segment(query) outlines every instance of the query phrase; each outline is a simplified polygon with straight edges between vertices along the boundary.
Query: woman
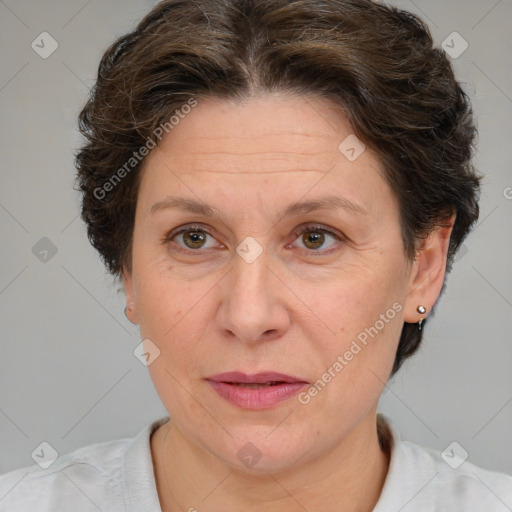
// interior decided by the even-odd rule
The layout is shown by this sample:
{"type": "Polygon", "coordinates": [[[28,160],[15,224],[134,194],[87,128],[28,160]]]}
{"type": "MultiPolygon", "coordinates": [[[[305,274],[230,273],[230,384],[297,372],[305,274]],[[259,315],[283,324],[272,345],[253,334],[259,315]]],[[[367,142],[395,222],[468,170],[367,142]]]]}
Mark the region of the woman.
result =
{"type": "MultiPolygon", "coordinates": [[[[398,430],[376,408],[386,382],[419,347],[424,324],[436,304],[456,252],[478,217],[479,179],[470,161],[475,133],[470,106],[443,52],[434,48],[427,28],[414,15],[365,0],[327,0],[320,2],[277,0],[169,0],[159,3],[132,32],[115,42],[101,59],[96,86],[79,119],[86,140],[76,159],[89,238],[112,274],[124,282],[127,318],[140,327],[146,365],[169,416],[147,426],[137,437],[85,447],[56,460],[49,468],[14,471],[0,478],[1,504],[7,511],[105,510],[272,511],[321,510],[380,511],[500,511],[512,508],[512,478],[464,462],[448,464],[437,452],[401,440],[398,430]]],[[[456,449],[447,458],[461,459],[456,449]]]]}

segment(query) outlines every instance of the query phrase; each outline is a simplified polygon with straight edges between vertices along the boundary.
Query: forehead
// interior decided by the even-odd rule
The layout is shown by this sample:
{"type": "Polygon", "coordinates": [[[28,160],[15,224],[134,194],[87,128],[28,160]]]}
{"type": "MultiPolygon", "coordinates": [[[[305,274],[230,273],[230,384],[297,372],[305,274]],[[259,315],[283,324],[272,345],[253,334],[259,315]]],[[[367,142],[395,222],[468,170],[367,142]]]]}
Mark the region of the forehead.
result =
{"type": "Polygon", "coordinates": [[[292,163],[302,164],[315,163],[324,169],[339,155],[338,145],[341,141],[353,131],[340,107],[327,100],[301,96],[267,95],[258,97],[239,103],[217,99],[199,100],[198,104],[164,138],[159,148],[180,158],[214,164],[216,160],[223,159],[222,169],[210,168],[211,171],[227,171],[226,163],[245,162],[244,171],[251,171],[250,165],[254,162],[258,162],[258,168],[253,172],[266,172],[265,159],[272,159],[273,167],[267,171],[289,170],[292,163]],[[279,166],[280,155],[286,159],[286,166],[279,166]]]}
{"type": "Polygon", "coordinates": [[[343,196],[354,202],[369,201],[369,196],[386,186],[378,159],[369,150],[365,150],[352,162],[340,149],[345,140],[355,138],[352,128],[341,108],[328,100],[298,96],[268,95],[238,103],[216,99],[199,100],[197,105],[166,135],[158,146],[145,160],[140,193],[153,203],[177,192],[195,199],[205,199],[205,194],[220,201],[236,190],[247,201],[253,196],[264,196],[270,201],[288,199],[288,204],[298,200],[306,193],[308,199],[314,200],[316,195],[343,189],[343,196]],[[286,190],[290,197],[283,195],[286,190]]]}

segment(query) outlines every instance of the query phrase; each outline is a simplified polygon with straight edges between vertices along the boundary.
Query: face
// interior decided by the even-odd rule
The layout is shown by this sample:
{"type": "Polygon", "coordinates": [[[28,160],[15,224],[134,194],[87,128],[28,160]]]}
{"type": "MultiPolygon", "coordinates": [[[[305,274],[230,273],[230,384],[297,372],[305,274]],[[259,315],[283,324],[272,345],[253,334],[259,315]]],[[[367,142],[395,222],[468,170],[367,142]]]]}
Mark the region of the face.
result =
{"type": "Polygon", "coordinates": [[[140,184],[133,237],[132,270],[123,276],[133,321],[138,322],[148,350],[158,356],[149,366],[152,380],[166,409],[184,439],[234,467],[244,469],[243,450],[260,455],[259,470],[277,471],[330,452],[373,413],[392,367],[403,322],[417,322],[422,317],[414,311],[422,302],[429,310],[442,284],[442,269],[426,278],[419,271],[442,266],[441,259],[426,258],[423,265],[407,260],[403,250],[397,201],[383,177],[378,158],[367,148],[357,157],[362,148],[354,138],[342,143],[353,131],[344,114],[327,100],[277,95],[260,97],[239,105],[220,100],[201,100],[146,159],[140,184]]]}

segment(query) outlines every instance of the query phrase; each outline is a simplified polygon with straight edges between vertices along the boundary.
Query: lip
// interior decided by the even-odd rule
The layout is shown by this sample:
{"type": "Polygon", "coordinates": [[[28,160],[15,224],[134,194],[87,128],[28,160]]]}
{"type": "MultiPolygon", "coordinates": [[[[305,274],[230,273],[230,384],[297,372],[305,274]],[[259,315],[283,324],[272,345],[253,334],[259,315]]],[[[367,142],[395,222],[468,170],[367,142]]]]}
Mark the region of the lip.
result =
{"type": "Polygon", "coordinates": [[[262,372],[257,374],[249,375],[242,372],[227,372],[208,377],[206,380],[219,395],[232,404],[244,409],[259,410],[273,407],[284,401],[289,399],[296,395],[305,386],[309,385],[309,383],[300,378],[276,372],[262,372]],[[258,387],[246,387],[253,384],[262,384],[258,387]],[[267,385],[270,383],[276,383],[272,385],[267,385]]]}

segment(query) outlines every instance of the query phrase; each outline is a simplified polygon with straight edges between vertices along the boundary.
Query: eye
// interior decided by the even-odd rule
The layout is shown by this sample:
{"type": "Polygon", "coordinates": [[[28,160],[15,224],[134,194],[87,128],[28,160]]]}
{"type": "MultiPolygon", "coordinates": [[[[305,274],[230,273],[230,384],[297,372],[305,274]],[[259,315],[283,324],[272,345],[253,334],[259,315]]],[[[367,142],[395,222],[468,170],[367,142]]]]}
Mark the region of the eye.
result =
{"type": "MultiPolygon", "coordinates": [[[[199,225],[188,225],[176,229],[170,232],[161,242],[167,244],[171,242],[177,244],[177,248],[186,252],[196,252],[200,254],[201,250],[215,248],[216,246],[225,247],[221,244],[219,244],[207,229],[199,225]],[[213,242],[208,246],[206,243],[209,236],[213,242]]],[[[333,251],[328,248],[335,247],[344,241],[343,236],[325,227],[313,224],[299,227],[292,235],[298,237],[303,244],[303,248],[309,252],[316,252],[324,254],[333,251]],[[326,237],[334,239],[334,242],[324,250],[319,250],[326,243],[326,237]]]]}
{"type": "Polygon", "coordinates": [[[343,242],[343,237],[339,234],[322,226],[311,224],[299,228],[294,233],[304,245],[305,249],[315,252],[320,252],[324,253],[333,251],[328,250],[318,251],[325,243],[327,236],[332,238],[336,241],[326,248],[328,249],[336,246],[343,242]]]}
{"type": "Polygon", "coordinates": [[[215,241],[213,237],[204,227],[196,225],[191,225],[187,226],[184,226],[170,232],[162,242],[165,243],[173,242],[177,243],[180,248],[186,251],[190,250],[198,252],[203,249],[207,249],[215,247],[215,243],[209,246],[204,244],[209,236],[215,241]],[[179,243],[180,239],[183,244],[179,243]]]}

